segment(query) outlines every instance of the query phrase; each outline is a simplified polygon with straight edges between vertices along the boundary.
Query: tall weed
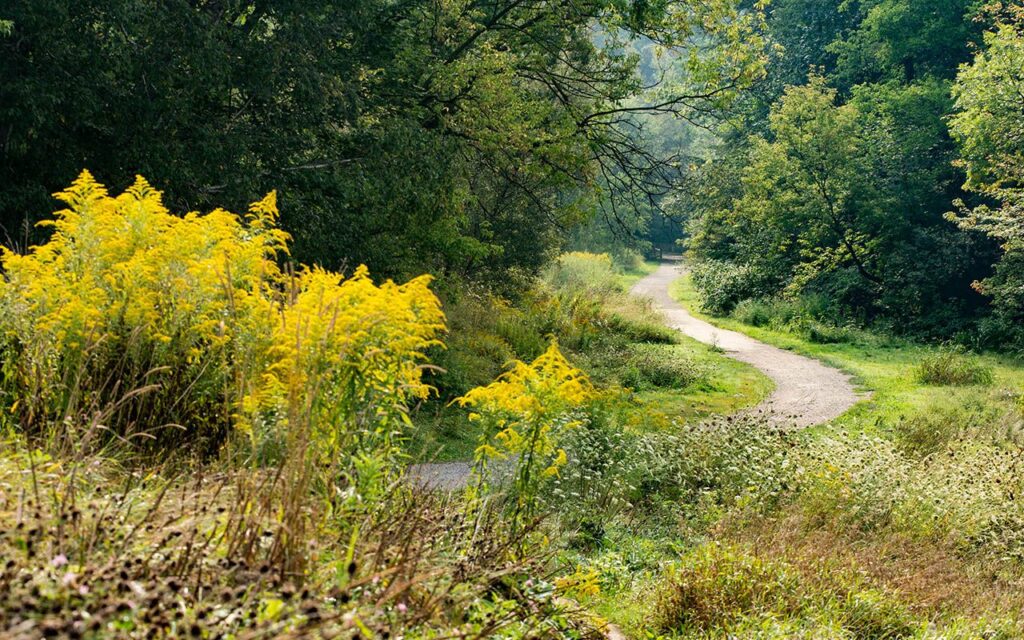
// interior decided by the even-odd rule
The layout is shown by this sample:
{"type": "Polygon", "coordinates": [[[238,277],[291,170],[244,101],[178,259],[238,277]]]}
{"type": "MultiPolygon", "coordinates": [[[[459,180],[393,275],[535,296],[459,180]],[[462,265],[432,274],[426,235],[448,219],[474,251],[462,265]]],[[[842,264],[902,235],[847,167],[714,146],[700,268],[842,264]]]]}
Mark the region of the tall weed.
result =
{"type": "Polygon", "coordinates": [[[275,194],[253,205],[245,219],[220,209],[205,215],[174,216],[162,205],[161,194],[140,177],[126,192],[114,198],[86,172],[58,197],[69,206],[55,216],[52,239],[22,255],[4,250],[0,286],[0,396],[3,425],[78,458],[111,441],[162,459],[175,452],[217,453],[226,442],[242,460],[279,466],[273,486],[288,526],[287,564],[300,567],[305,527],[316,525],[307,501],[315,488],[327,499],[329,511],[365,510],[376,503],[400,472],[401,452],[396,440],[407,426],[406,403],[429,394],[421,376],[424,354],[444,328],[444,316],[425,276],[403,285],[373,282],[364,266],[347,278],[316,267],[283,272],[276,262],[287,254],[287,235],[278,229],[275,194]]]}
{"type": "Polygon", "coordinates": [[[995,378],[991,367],[984,364],[975,356],[971,355],[963,346],[955,345],[945,347],[929,353],[922,357],[916,372],[917,379],[923,383],[935,385],[990,385],[995,378]]]}

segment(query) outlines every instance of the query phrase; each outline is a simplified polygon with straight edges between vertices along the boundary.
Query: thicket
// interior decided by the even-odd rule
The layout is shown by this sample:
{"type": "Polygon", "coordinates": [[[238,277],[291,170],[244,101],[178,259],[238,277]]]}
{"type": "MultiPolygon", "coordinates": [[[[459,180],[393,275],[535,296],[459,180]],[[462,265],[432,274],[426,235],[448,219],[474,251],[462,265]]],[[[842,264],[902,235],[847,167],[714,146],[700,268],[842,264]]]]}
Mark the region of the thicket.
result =
{"type": "Polygon", "coordinates": [[[982,204],[980,196],[1012,202],[1009,178],[1016,120],[1001,117],[1009,106],[1007,88],[1015,85],[1013,11],[966,0],[951,0],[932,11],[911,0],[881,0],[857,3],[780,0],[767,9],[768,40],[780,46],[768,65],[766,83],[748,95],[744,112],[689,176],[692,188],[679,201],[679,214],[688,217],[688,250],[696,265],[694,282],[712,313],[729,313],[743,301],[827,299],[831,325],[867,325],[927,339],[977,336],[989,346],[1018,342],[1011,287],[1014,259],[1012,249],[1000,261],[1000,232],[984,236],[986,207],[963,219],[959,230],[949,214],[960,205],[965,211],[982,204]]]}
{"type": "Polygon", "coordinates": [[[959,600],[947,601],[948,611],[915,601],[914,589],[936,587],[893,579],[891,562],[911,562],[900,554],[929,554],[937,564],[959,562],[994,593],[1014,594],[1013,582],[1023,568],[1019,473],[1020,444],[998,429],[984,430],[985,416],[971,414],[938,421],[962,426],[933,439],[929,423],[901,426],[892,438],[837,432],[826,437],[766,428],[754,418],[716,420],[705,424],[680,426],[675,433],[629,433],[593,419],[567,440],[568,460],[553,488],[552,505],[558,505],[565,526],[578,532],[570,544],[581,575],[590,575],[595,588],[638,608],[647,630],[652,622],[672,637],[703,637],[726,633],[741,637],[788,637],[814,635],[873,638],[1018,637],[1021,631],[1010,602],[973,603],[969,612],[959,600]],[[894,554],[867,572],[838,558],[856,554],[861,545],[894,554]],[[762,527],[768,532],[752,546],[731,543],[762,527]],[[787,544],[807,539],[810,547],[788,549],[787,544]]]}
{"type": "Polygon", "coordinates": [[[455,401],[477,387],[485,386],[509,369],[514,361],[530,362],[542,355],[554,339],[572,364],[586,372],[597,388],[618,389],[622,396],[615,406],[624,411],[642,412],[637,395],[659,389],[692,390],[714,386],[714,372],[680,345],[678,334],[667,327],[649,303],[630,295],[623,285],[621,277],[635,261],[627,260],[625,265],[606,254],[571,252],[552,262],[530,289],[510,300],[478,287],[469,286],[442,292],[449,328],[444,347],[430,350],[431,364],[424,378],[439,392],[416,407],[413,451],[431,457],[472,456],[472,434],[479,427],[468,422],[466,413],[453,407],[455,401]]]}
{"type": "Polygon", "coordinates": [[[161,194],[140,177],[124,194],[114,197],[87,172],[58,197],[69,207],[55,214],[51,239],[23,255],[4,249],[0,284],[4,425],[27,434],[54,439],[59,446],[86,451],[102,443],[127,442],[144,451],[198,443],[214,452],[235,433],[260,455],[276,449],[308,447],[340,473],[356,476],[353,461],[363,456],[394,455],[394,435],[402,426],[407,400],[428,394],[419,365],[444,328],[444,316],[425,276],[407,283],[375,285],[363,266],[347,277],[314,267],[285,273],[277,262],[287,254],[288,235],[278,229],[275,194],[253,205],[244,219],[220,208],[206,215],[173,216],[162,204],[161,194]]]}
{"type": "Polygon", "coordinates": [[[993,380],[993,372],[990,368],[979,362],[961,347],[953,346],[932,352],[923,357],[918,367],[917,376],[923,383],[939,385],[990,385],[993,380]]]}

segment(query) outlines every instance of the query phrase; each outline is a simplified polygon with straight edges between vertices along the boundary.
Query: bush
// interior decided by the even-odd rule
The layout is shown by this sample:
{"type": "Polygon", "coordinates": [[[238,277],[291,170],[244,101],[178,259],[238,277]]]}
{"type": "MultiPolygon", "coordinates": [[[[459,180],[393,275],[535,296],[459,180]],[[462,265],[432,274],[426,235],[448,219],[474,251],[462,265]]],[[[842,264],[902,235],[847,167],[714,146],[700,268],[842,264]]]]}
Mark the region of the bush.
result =
{"type": "Polygon", "coordinates": [[[613,262],[616,267],[621,270],[628,273],[630,272],[635,273],[642,271],[645,266],[644,257],[639,251],[623,249],[616,252],[613,256],[613,262]]]}
{"type": "Polygon", "coordinates": [[[604,527],[617,514],[628,508],[636,490],[636,478],[640,461],[635,454],[635,438],[611,421],[604,412],[592,409],[579,425],[565,433],[559,444],[567,453],[567,461],[546,492],[545,499],[551,508],[559,514],[564,525],[579,532],[574,539],[578,546],[591,547],[600,543],[604,535],[604,527]]]}
{"type": "Polygon", "coordinates": [[[678,431],[645,434],[637,439],[634,455],[642,462],[643,471],[636,500],[666,500],[691,505],[710,500],[716,504],[741,507],[761,511],[774,506],[794,485],[793,435],[768,427],[754,415],[716,419],[696,425],[682,425],[678,431]]]}
{"type": "Polygon", "coordinates": [[[489,385],[476,388],[457,400],[458,404],[471,410],[469,420],[481,424],[481,445],[476,449],[474,470],[477,489],[485,488],[491,479],[488,467],[492,462],[513,463],[512,482],[516,497],[516,516],[533,513],[539,492],[550,479],[558,476],[560,468],[568,462],[566,451],[560,446],[564,432],[580,425],[576,415],[582,407],[595,399],[596,391],[587,375],[570,364],[553,341],[548,349],[531,363],[515,361],[510,369],[489,385]]]}
{"type": "Polygon", "coordinates": [[[748,267],[724,261],[703,261],[694,266],[692,272],[692,282],[701,298],[704,309],[710,313],[718,315],[727,315],[743,300],[757,298],[761,288],[757,275],[748,267]]]}
{"type": "Polygon", "coordinates": [[[735,319],[745,324],[757,327],[764,327],[769,326],[775,322],[778,316],[776,312],[777,303],[771,301],[759,300],[744,300],[736,305],[731,315],[735,319]]]}
{"type": "Polygon", "coordinates": [[[796,613],[801,605],[799,576],[782,566],[767,562],[736,549],[713,544],[700,546],[682,558],[679,564],[672,566],[665,577],[665,583],[659,592],[655,609],[658,628],[665,630],[699,629],[705,632],[723,628],[735,623],[747,615],[765,612],[784,616],[796,613]]]}
{"type": "Polygon", "coordinates": [[[963,347],[955,346],[940,349],[923,356],[917,368],[917,379],[925,384],[940,385],[990,385],[993,381],[993,372],[991,368],[983,363],[976,357],[968,353],[963,347]]]}
{"type": "Polygon", "coordinates": [[[631,346],[621,384],[639,391],[655,388],[683,389],[708,380],[711,374],[707,367],[689,357],[673,346],[638,344],[631,346]]]}
{"type": "Polygon", "coordinates": [[[740,548],[707,543],[682,557],[679,563],[670,567],[658,595],[655,611],[658,626],[665,631],[685,631],[698,637],[765,637],[765,628],[777,628],[769,637],[908,638],[927,626],[927,621],[915,619],[907,608],[887,594],[862,587],[842,574],[830,571],[830,567],[820,567],[816,579],[807,580],[785,563],[763,559],[740,548]]]}
{"type": "Polygon", "coordinates": [[[161,203],[161,194],[140,177],[123,195],[113,197],[85,171],[70,189],[57,195],[69,208],[56,214],[51,241],[23,255],[3,251],[0,307],[3,419],[6,423],[31,435],[52,435],[74,446],[108,434],[164,452],[199,441],[214,451],[234,429],[260,449],[265,439],[287,440],[296,455],[312,456],[338,473],[358,478],[357,464],[371,476],[396,461],[392,441],[403,424],[406,400],[427,395],[419,364],[445,324],[439,304],[424,276],[404,285],[374,284],[362,266],[348,278],[319,268],[302,268],[293,276],[282,273],[275,260],[287,252],[287,235],[276,227],[277,211],[274,193],[252,206],[245,220],[220,208],[206,215],[173,216],[161,203]],[[84,423],[85,432],[71,432],[84,423]]]}
{"type": "Polygon", "coordinates": [[[837,327],[822,320],[827,317],[822,296],[807,296],[794,301],[777,299],[742,300],[730,314],[734,319],[749,325],[793,332],[798,334],[810,342],[820,344],[848,343],[854,341],[856,336],[855,332],[847,327],[837,327]]]}
{"type": "Polygon", "coordinates": [[[601,297],[623,290],[615,276],[612,259],[608,254],[597,254],[582,252],[571,252],[560,255],[545,273],[544,279],[554,288],[566,292],[586,292],[601,297]]]}
{"type": "Polygon", "coordinates": [[[814,321],[808,321],[800,324],[802,334],[809,342],[817,344],[831,344],[848,343],[853,341],[854,337],[851,331],[844,327],[838,327],[814,321]]]}
{"type": "Polygon", "coordinates": [[[608,319],[608,327],[631,342],[659,344],[675,344],[679,342],[679,332],[665,325],[663,320],[652,313],[638,313],[636,309],[630,311],[622,310],[612,313],[608,319]]]}

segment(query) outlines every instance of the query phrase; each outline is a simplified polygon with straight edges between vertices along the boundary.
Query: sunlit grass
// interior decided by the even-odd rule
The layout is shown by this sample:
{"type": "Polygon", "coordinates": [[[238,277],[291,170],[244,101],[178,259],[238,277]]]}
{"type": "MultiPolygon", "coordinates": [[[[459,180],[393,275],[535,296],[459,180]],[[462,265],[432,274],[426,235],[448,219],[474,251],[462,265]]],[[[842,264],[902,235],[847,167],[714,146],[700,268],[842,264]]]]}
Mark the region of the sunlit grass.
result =
{"type": "Polygon", "coordinates": [[[735,330],[772,345],[821,360],[851,374],[859,389],[871,394],[834,422],[834,426],[852,430],[886,430],[907,418],[923,413],[967,407],[987,406],[1015,414],[1020,389],[1024,388],[1024,368],[1018,360],[1010,356],[987,353],[976,356],[980,365],[991,369],[993,375],[992,384],[941,386],[923,383],[917,374],[921,362],[939,351],[939,347],[917,344],[902,339],[856,331],[851,342],[828,344],[813,343],[790,331],[744,324],[730,317],[715,317],[702,312],[699,299],[687,275],[674,283],[670,293],[696,316],[723,328],[735,330]]]}
{"type": "Polygon", "coordinates": [[[631,268],[623,269],[618,276],[618,280],[624,289],[629,290],[642,279],[656,271],[659,265],[656,261],[644,260],[646,261],[639,262],[631,268]]]}

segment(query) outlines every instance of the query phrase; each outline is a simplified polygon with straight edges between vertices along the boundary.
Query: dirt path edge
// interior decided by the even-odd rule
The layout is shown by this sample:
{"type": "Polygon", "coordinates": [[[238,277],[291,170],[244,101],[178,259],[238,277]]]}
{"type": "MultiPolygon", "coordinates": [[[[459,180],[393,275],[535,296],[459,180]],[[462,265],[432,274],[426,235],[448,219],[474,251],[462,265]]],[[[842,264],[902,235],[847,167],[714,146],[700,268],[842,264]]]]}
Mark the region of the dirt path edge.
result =
{"type": "Polygon", "coordinates": [[[669,326],[698,341],[721,348],[726,356],[753,366],[770,378],[776,388],[762,403],[751,410],[764,416],[770,422],[779,426],[808,427],[828,422],[840,416],[864,397],[857,393],[849,375],[812,358],[793,353],[758,341],[744,334],[720,328],[695,317],[680,303],[670,296],[670,285],[682,275],[683,264],[678,258],[666,260],[651,274],[639,281],[631,290],[634,295],[650,298],[655,306],[664,316],[669,326]]]}

